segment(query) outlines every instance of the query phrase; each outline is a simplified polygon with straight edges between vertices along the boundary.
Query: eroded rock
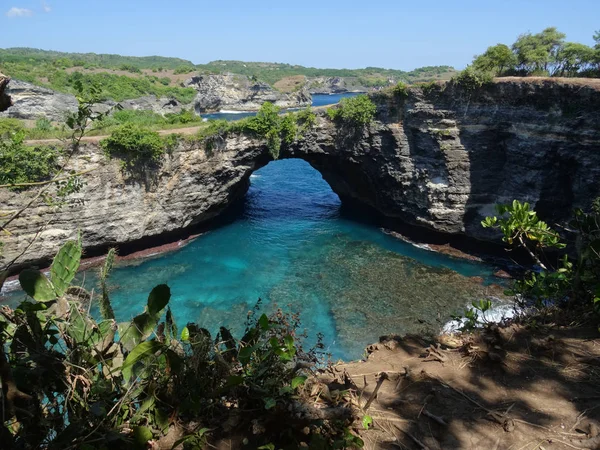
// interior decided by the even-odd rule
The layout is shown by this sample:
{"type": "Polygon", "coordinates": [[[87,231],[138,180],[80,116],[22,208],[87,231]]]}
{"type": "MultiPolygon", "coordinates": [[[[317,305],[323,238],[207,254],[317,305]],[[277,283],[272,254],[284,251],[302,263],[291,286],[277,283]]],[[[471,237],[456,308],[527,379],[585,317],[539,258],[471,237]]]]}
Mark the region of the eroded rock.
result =
{"type": "Polygon", "coordinates": [[[218,75],[214,74],[193,76],[185,82],[185,87],[192,87],[198,91],[194,104],[194,108],[198,114],[206,112],[223,110],[242,111],[251,111],[258,110],[264,102],[271,102],[282,108],[288,108],[310,106],[312,101],[310,93],[305,89],[287,94],[277,91],[264,82],[252,81],[243,75],[231,74],[218,75]]]}

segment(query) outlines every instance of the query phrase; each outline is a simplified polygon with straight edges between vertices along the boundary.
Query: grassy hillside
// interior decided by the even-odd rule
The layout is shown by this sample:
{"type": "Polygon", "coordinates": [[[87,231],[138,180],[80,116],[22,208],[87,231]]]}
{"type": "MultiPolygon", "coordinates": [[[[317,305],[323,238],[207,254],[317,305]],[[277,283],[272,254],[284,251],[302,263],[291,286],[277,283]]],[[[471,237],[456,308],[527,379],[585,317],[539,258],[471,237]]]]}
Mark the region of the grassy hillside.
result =
{"type": "Polygon", "coordinates": [[[85,83],[94,83],[100,87],[104,98],[119,101],[150,95],[174,97],[185,103],[191,102],[195,93],[194,89],[181,87],[181,83],[193,73],[237,73],[268,83],[284,91],[293,90],[302,86],[301,77],[345,77],[348,87],[365,88],[385,86],[400,81],[410,83],[443,79],[449,79],[455,71],[449,66],[424,67],[408,72],[404,71],[371,67],[363,69],[321,69],[288,64],[233,61],[214,61],[207,64],[194,65],[191,61],[181,59],[156,56],[136,57],[107,54],[81,53],[68,53],[25,48],[0,49],[0,71],[14,78],[51,88],[60,92],[73,93],[73,84],[78,79],[85,83]]]}
{"type": "Polygon", "coordinates": [[[303,75],[307,77],[340,77],[356,79],[357,83],[365,87],[384,86],[388,84],[388,79],[410,83],[440,79],[448,79],[455,71],[451,66],[432,66],[419,68],[409,72],[399,70],[370,67],[363,69],[324,69],[279,63],[246,62],[240,61],[214,61],[207,64],[195,66],[200,70],[213,73],[228,72],[237,73],[257,78],[273,85],[278,81],[288,77],[303,75]]]}

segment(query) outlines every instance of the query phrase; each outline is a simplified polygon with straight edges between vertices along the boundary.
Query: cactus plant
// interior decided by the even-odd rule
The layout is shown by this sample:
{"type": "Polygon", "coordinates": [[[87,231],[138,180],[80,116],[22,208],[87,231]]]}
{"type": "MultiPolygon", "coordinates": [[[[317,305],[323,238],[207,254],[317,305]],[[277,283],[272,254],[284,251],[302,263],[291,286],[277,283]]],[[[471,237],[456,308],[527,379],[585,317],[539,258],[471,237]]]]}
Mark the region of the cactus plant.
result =
{"type": "Polygon", "coordinates": [[[112,247],[108,252],[104,263],[100,271],[99,276],[101,285],[102,293],[99,303],[100,310],[101,316],[105,319],[114,319],[115,317],[113,308],[112,308],[108,294],[108,290],[107,288],[106,281],[111,270],[113,266],[116,254],[116,250],[112,247]]]}
{"type": "Polygon", "coordinates": [[[165,284],[155,286],[149,295],[146,310],[145,312],[135,317],[131,323],[121,323],[118,328],[122,343],[125,349],[129,351],[149,337],[154,331],[159,322],[162,310],[167,306],[171,295],[170,288],[165,284]]]}
{"type": "Polygon", "coordinates": [[[61,248],[54,259],[50,269],[50,279],[45,275],[39,271],[31,269],[27,269],[21,272],[19,276],[19,281],[22,288],[28,295],[37,301],[42,302],[51,301],[63,296],[67,290],[79,267],[82,251],[80,238],[76,241],[67,241],[61,248]]]}
{"type": "Polygon", "coordinates": [[[75,275],[79,267],[82,252],[80,238],[76,241],[68,241],[63,245],[55,257],[50,269],[50,279],[54,288],[55,292],[58,297],[64,295],[75,275]]]}

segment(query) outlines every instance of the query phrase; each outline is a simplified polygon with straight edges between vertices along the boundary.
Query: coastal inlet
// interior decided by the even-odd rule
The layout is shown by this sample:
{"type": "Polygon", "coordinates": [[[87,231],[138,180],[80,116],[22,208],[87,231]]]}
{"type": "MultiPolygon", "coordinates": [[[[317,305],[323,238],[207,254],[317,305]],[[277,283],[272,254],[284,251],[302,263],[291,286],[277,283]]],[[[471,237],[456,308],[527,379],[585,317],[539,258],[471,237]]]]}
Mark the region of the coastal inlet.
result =
{"type": "MultiPolygon", "coordinates": [[[[251,176],[251,187],[244,199],[227,213],[225,223],[178,250],[151,258],[135,260],[116,268],[109,279],[112,301],[118,320],[125,321],[138,314],[153,286],[167,282],[173,295],[170,305],[180,328],[192,320],[216,333],[220,324],[231,327],[235,335],[241,336],[245,317],[260,297],[263,311],[268,312],[277,307],[300,314],[301,330],[306,330],[310,342],[315,342],[318,333],[322,333],[325,346],[335,358],[356,359],[361,357],[365,347],[387,333],[438,333],[454,312],[461,312],[472,300],[502,294],[492,266],[453,258],[419,248],[386,234],[373,223],[342,207],[340,201],[317,171],[301,160],[292,159],[272,162],[251,176]]],[[[79,281],[89,289],[97,289],[95,271],[79,273],[79,281]]],[[[22,293],[10,292],[9,304],[15,304],[24,297],[22,293]]]]}

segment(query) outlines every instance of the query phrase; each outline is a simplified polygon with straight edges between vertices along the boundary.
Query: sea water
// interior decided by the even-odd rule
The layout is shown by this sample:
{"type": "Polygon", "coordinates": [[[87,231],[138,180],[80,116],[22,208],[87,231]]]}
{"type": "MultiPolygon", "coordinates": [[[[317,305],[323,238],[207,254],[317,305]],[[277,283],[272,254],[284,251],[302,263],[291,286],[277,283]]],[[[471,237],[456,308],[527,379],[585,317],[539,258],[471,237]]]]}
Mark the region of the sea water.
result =
{"type": "MultiPolygon", "coordinates": [[[[312,95],[312,106],[317,107],[331,105],[338,103],[343,98],[353,97],[362,94],[360,93],[352,93],[329,94],[316,94],[312,95]]],[[[256,115],[256,112],[248,111],[234,111],[225,110],[215,113],[202,114],[201,118],[208,120],[212,119],[217,120],[224,120],[233,121],[256,115]]],[[[293,108],[289,111],[294,111],[303,108],[293,108]]]]}
{"type": "MultiPolygon", "coordinates": [[[[325,345],[335,358],[359,359],[367,345],[390,333],[437,333],[456,311],[460,311],[471,302],[495,292],[492,266],[456,259],[420,248],[388,235],[364,214],[359,219],[343,208],[339,199],[317,171],[302,160],[273,161],[252,175],[250,189],[242,202],[229,212],[230,220],[206,233],[179,250],[115,267],[109,279],[110,295],[118,321],[125,321],[142,312],[149,292],[156,284],[167,283],[172,293],[170,305],[179,326],[195,321],[215,334],[221,324],[228,327],[239,337],[248,313],[261,298],[263,312],[270,313],[279,308],[301,315],[301,330],[307,331],[309,343],[314,343],[318,333],[322,333],[325,345]]],[[[88,289],[98,289],[94,271],[78,276],[88,289]]]]}

